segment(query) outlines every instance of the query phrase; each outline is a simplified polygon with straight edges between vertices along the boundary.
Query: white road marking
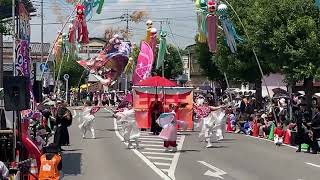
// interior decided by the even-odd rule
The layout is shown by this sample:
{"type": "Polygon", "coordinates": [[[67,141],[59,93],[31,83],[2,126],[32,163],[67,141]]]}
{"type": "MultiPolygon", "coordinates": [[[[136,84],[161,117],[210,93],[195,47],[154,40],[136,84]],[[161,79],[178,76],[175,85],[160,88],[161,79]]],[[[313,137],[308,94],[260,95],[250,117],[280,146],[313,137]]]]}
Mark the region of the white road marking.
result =
{"type": "Polygon", "coordinates": [[[308,162],[304,162],[307,164],[315,167],[320,168],[320,165],[315,164],[308,162]]]}
{"type": "MultiPolygon", "coordinates": [[[[149,167],[163,179],[166,180],[171,180],[171,178],[165,174],[165,173],[155,166],[155,164],[154,164],[141,153],[137,150],[135,149],[131,149],[131,151],[132,151],[146,163],[149,167]]],[[[117,137],[122,141],[124,140],[123,138],[118,131],[115,131],[117,137]]],[[[117,126],[116,119],[114,119],[114,128],[116,129],[117,126]]],[[[128,144],[126,143],[125,143],[126,145],[128,144]]]]}
{"type": "Polygon", "coordinates": [[[158,151],[164,151],[166,149],[162,148],[144,148],[144,150],[158,151]]]}
{"type": "MultiPolygon", "coordinates": [[[[144,143],[157,144],[163,144],[163,142],[159,141],[150,141],[142,140],[140,141],[144,143]]],[[[140,140],[140,139],[139,138],[139,140],[140,140]]]]}
{"type": "Polygon", "coordinates": [[[223,179],[225,179],[221,176],[227,174],[226,172],[210,164],[205,162],[206,161],[197,161],[200,163],[215,171],[216,172],[212,172],[211,170],[206,171],[204,174],[204,175],[209,176],[215,177],[218,178],[223,179]]]}
{"type": "Polygon", "coordinates": [[[155,165],[168,166],[170,166],[170,163],[156,162],[154,162],[155,165]]]}
{"type": "Polygon", "coordinates": [[[148,137],[139,137],[139,140],[147,140],[145,141],[150,140],[155,141],[159,141],[163,142],[163,140],[161,139],[152,138],[148,137]]]}
{"type": "Polygon", "coordinates": [[[174,159],[172,158],[162,157],[148,156],[146,157],[150,159],[163,160],[169,160],[170,161],[174,159]]]}
{"type": "Polygon", "coordinates": [[[139,145],[144,146],[157,147],[163,147],[163,145],[155,144],[141,144],[139,145]]]}
{"type": "Polygon", "coordinates": [[[172,163],[169,169],[169,174],[168,172],[169,177],[170,177],[175,180],[175,175],[174,175],[176,167],[177,166],[180,154],[180,152],[182,148],[184,142],[185,136],[181,136],[180,142],[177,147],[178,152],[175,153],[174,156],[172,163]]]}
{"type": "Polygon", "coordinates": [[[157,155],[165,155],[172,156],[175,154],[173,153],[166,153],[152,152],[141,152],[144,154],[157,155]]]}

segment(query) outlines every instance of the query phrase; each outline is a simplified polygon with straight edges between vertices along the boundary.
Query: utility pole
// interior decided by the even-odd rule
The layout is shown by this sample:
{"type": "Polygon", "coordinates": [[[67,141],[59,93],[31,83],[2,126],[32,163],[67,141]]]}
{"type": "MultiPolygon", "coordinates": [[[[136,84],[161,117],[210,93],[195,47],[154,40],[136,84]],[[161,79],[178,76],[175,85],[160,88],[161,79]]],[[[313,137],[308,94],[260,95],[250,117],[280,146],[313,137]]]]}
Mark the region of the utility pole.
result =
{"type": "MultiPolygon", "coordinates": [[[[42,66],[44,59],[44,43],[43,45],[44,41],[44,21],[43,23],[44,17],[44,12],[43,10],[44,2],[45,1],[41,0],[41,61],[40,66],[42,66]]],[[[42,97],[43,85],[43,78],[41,78],[39,84],[40,82],[40,86],[38,87],[39,95],[39,101],[42,101],[42,97]]]]}
{"type": "MultiPolygon", "coordinates": [[[[126,9],[126,15],[125,13],[126,19],[126,37],[127,35],[126,40],[129,40],[129,11],[130,10],[126,9]]],[[[125,78],[125,88],[124,86],[125,90],[125,94],[127,94],[128,86],[128,78],[127,74],[124,74],[125,78]]]]}
{"type": "MultiPolygon", "coordinates": [[[[162,64],[163,62],[162,67],[162,77],[164,77],[164,63],[165,59],[163,59],[163,60],[162,64]]],[[[162,27],[163,21],[160,21],[160,34],[162,30],[162,27]]]]}
{"type": "Polygon", "coordinates": [[[43,0],[41,0],[41,64],[43,63],[44,57],[44,48],[43,44],[44,38],[44,26],[43,19],[44,18],[43,14],[44,16],[43,11],[43,2],[44,4],[43,0]]]}

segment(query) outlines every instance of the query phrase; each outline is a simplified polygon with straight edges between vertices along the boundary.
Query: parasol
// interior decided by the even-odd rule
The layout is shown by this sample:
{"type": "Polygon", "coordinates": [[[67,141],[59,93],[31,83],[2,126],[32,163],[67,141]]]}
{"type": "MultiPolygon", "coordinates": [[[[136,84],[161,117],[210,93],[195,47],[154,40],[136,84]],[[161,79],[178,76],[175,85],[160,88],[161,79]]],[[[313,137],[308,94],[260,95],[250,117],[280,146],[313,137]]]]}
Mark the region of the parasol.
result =
{"type": "Polygon", "coordinates": [[[162,87],[174,87],[178,85],[174,82],[167,79],[163,77],[158,76],[154,76],[149,78],[148,78],[139,82],[137,85],[138,86],[144,86],[159,87],[159,86],[162,87]]]}

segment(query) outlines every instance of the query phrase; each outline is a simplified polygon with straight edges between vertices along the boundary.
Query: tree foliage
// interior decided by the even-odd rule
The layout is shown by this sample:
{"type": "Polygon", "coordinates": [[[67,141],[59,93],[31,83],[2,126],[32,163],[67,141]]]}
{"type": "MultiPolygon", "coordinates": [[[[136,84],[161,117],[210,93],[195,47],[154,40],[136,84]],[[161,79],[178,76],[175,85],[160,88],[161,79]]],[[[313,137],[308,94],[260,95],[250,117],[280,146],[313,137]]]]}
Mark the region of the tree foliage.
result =
{"type": "MultiPolygon", "coordinates": [[[[73,87],[77,87],[81,76],[84,70],[85,69],[76,62],[78,60],[76,56],[69,57],[72,55],[68,56],[64,56],[62,60],[58,63],[56,65],[55,74],[58,75],[59,69],[61,63],[61,70],[60,75],[58,79],[62,81],[64,81],[63,76],[64,74],[68,74],[70,76],[69,81],[69,85],[73,87]]],[[[85,78],[82,78],[81,81],[83,83],[85,78]]]]}

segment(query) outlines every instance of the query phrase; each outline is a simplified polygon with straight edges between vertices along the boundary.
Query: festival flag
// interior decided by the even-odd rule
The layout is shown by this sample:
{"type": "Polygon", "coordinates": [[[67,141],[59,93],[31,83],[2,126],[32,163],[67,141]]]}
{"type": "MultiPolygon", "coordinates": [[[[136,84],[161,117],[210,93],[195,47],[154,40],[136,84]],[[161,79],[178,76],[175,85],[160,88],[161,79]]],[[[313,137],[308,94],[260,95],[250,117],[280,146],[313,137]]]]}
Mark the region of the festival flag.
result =
{"type": "Polygon", "coordinates": [[[149,45],[149,44],[142,40],[140,52],[138,58],[136,68],[133,75],[133,83],[134,85],[141,81],[141,80],[145,79],[150,76],[151,70],[152,70],[153,60],[154,58],[153,51],[149,45]]]}

